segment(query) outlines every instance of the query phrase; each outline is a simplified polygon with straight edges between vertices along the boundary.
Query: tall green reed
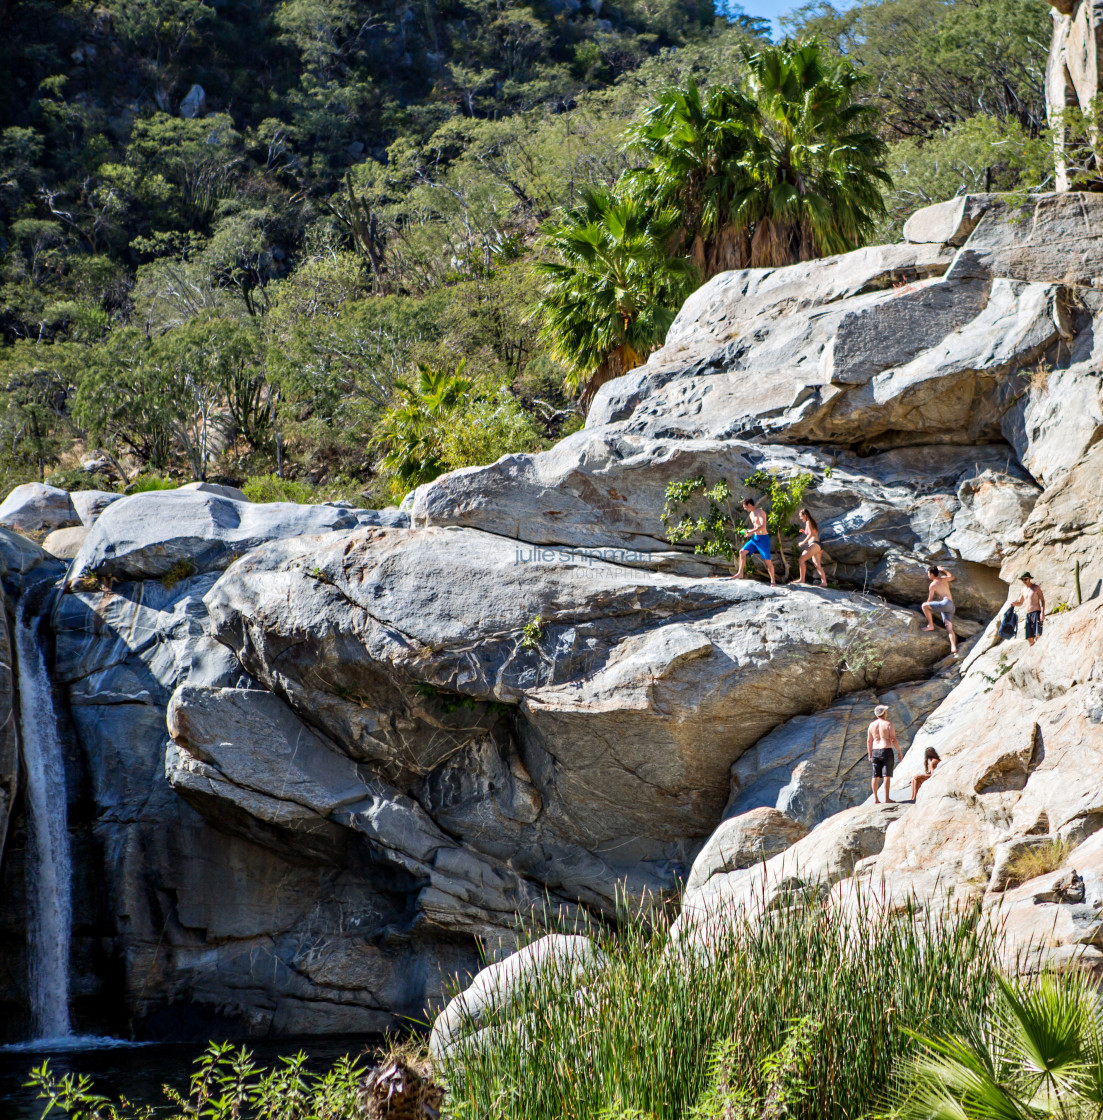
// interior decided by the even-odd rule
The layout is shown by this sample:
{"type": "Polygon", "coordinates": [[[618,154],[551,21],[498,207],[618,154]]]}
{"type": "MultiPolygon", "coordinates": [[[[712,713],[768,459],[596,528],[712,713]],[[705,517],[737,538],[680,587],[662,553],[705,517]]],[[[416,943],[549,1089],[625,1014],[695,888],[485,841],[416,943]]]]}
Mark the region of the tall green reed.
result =
{"type": "Polygon", "coordinates": [[[908,1030],[929,1034],[984,1014],[998,966],[999,931],[977,910],[936,917],[909,907],[891,915],[865,903],[842,911],[815,897],[797,897],[751,921],[742,911],[714,916],[700,937],[672,937],[670,922],[661,916],[626,916],[617,932],[593,931],[609,963],[576,989],[555,966],[527,978],[508,1007],[482,1020],[483,1031],[461,1040],[440,1071],[449,1085],[448,1113],[457,1120],[628,1120],[689,1120],[708,1089],[710,1058],[722,1047],[727,1075],[751,1101],[767,1094],[765,1073],[794,1023],[815,1023],[815,1034],[801,1068],[806,1090],[794,1095],[787,1114],[812,1120],[863,1117],[881,1104],[894,1061],[916,1048],[908,1030]]]}

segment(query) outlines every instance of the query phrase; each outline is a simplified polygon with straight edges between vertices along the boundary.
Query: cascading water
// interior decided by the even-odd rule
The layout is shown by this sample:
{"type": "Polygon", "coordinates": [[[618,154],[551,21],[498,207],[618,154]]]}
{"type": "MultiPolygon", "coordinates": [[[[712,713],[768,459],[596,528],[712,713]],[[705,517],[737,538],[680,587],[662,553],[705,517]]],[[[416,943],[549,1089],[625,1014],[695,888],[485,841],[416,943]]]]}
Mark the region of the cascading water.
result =
{"type": "Polygon", "coordinates": [[[46,662],[33,622],[27,623],[25,598],[18,606],[15,631],[22,748],[25,774],[28,836],[27,854],[28,946],[31,1011],[34,1034],[37,1040],[57,1041],[70,1038],[69,997],[69,962],[71,927],[71,868],[64,761],[46,662]]]}

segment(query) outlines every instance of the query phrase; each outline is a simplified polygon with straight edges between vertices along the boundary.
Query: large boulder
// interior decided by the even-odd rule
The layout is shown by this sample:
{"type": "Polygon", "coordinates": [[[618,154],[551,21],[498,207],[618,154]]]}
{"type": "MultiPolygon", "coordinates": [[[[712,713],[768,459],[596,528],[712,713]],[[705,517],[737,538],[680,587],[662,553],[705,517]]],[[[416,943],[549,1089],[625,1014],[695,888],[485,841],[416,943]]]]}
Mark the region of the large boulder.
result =
{"type": "Polygon", "coordinates": [[[917,244],[942,244],[960,246],[966,241],[985,212],[993,202],[993,195],[964,195],[917,210],[904,222],[903,235],[905,241],[917,244]]]}
{"type": "Polygon", "coordinates": [[[80,519],[82,525],[86,528],[91,528],[99,516],[109,505],[123,497],[121,493],[93,490],[78,490],[70,493],[70,499],[80,519]]]}
{"type": "Polygon", "coordinates": [[[1034,506],[1018,537],[1019,544],[1006,556],[1001,575],[1014,588],[1019,587],[1018,580],[1023,571],[1029,571],[1045,592],[1049,611],[1063,603],[1072,606],[1098,597],[1103,589],[1103,442],[1095,444],[1058,484],[1046,490],[1034,506]]]}
{"type": "MultiPolygon", "coordinates": [[[[401,1015],[420,1016],[444,997],[444,977],[475,971],[479,958],[471,935],[434,932],[412,900],[434,898],[428,878],[377,856],[391,821],[415,820],[418,807],[396,808],[384,797],[360,814],[365,828],[374,817],[377,840],[325,816],[339,813],[340,773],[356,776],[356,766],[326,746],[270,693],[259,691],[229,649],[211,638],[203,600],[219,573],[187,577],[167,588],[158,579],[61,595],[55,609],[56,667],[87,765],[91,824],[110,913],[100,936],[117,954],[119,982],[104,1001],[145,1036],[177,1035],[184,1007],[188,1025],[203,1036],[230,1029],[249,1035],[375,1033],[397,1028],[401,1015]],[[173,694],[191,699],[191,723],[179,717],[173,694]],[[166,710],[170,710],[179,745],[166,735],[166,710]]],[[[413,831],[403,826],[405,847],[413,848],[413,831]]]]}
{"type": "Polygon", "coordinates": [[[537,989],[560,985],[582,986],[588,978],[608,965],[606,955],[587,937],[576,935],[555,934],[542,937],[502,960],[483,969],[466,989],[455,996],[435,1019],[429,1041],[429,1048],[434,1061],[443,1062],[460,1041],[486,1028],[490,1018],[503,1015],[537,989]]]}
{"type": "Polygon", "coordinates": [[[80,524],[80,520],[67,491],[40,483],[28,483],[15,487],[0,506],[0,527],[17,530],[22,533],[43,533],[80,524]]]}
{"type": "Polygon", "coordinates": [[[225,568],[234,558],[273,538],[302,537],[374,523],[373,517],[363,518],[359,512],[322,505],[299,505],[292,503],[253,504],[202,491],[151,491],[128,497],[107,507],[95,522],[70,571],[70,583],[79,587],[84,581],[109,579],[130,580],[180,576],[225,568]]]}
{"type": "MultiPolygon", "coordinates": [[[[916,805],[902,822],[889,828],[882,850],[862,867],[859,880],[837,887],[842,904],[865,887],[875,887],[886,905],[899,906],[907,897],[937,909],[948,902],[986,899],[990,905],[1002,906],[1007,874],[996,873],[1006,847],[1048,838],[1056,854],[1054,870],[1086,867],[1087,853],[1097,862],[1098,834],[1103,827],[1103,673],[1098,654],[1103,635],[1103,600],[1048,619],[1043,639],[1032,648],[1022,639],[990,648],[971,663],[963,680],[914,739],[896,780],[902,784],[922,769],[923,750],[932,745],[943,759],[936,772],[920,789],[916,805]]],[[[1079,942],[1062,917],[1062,900],[1035,896],[1036,910],[1028,923],[1016,916],[1013,928],[1026,937],[1044,927],[1054,929],[1046,944],[1056,950],[1079,942]]],[[[1013,909],[1021,904],[1023,895],[1012,892],[1007,902],[1013,909]]],[[[1012,941],[1011,950],[1027,948],[1025,941],[1012,941]]]]}
{"type": "Polygon", "coordinates": [[[1013,449],[1001,443],[980,447],[905,447],[865,457],[817,449],[762,445],[740,440],[651,439],[607,429],[585,429],[543,454],[506,456],[493,465],[453,472],[419,488],[407,504],[414,525],[465,525],[536,544],[559,546],[559,554],[697,576],[727,569],[727,561],[672,549],[662,517],[667,484],[701,475],[711,482],[725,478],[733,488],[733,503],[750,491],[740,484],[757,469],[786,476],[809,473],[816,482],[805,501],[819,522],[831,576],[848,585],[873,590],[898,602],[918,602],[926,597],[925,565],[933,562],[950,563],[958,577],[957,596],[965,613],[986,618],[1002,603],[1006,589],[996,576],[1005,541],[1020,533],[1040,488],[1015,464],[1013,449]]]}
{"type": "Polygon", "coordinates": [[[929,681],[904,685],[879,695],[859,691],[812,715],[795,717],[762,738],[733,764],[731,772],[731,796],[724,814],[725,821],[742,817],[762,806],[769,806],[806,829],[814,827],[827,817],[864,801],[869,793],[870,770],[867,762],[866,735],[876,704],[886,704],[903,749],[957,683],[957,667],[953,664],[929,681]]]}
{"type": "MultiPolygon", "coordinates": [[[[322,729],[350,755],[400,785],[430,776],[461,748],[491,734],[501,705],[512,711],[524,765],[546,809],[511,856],[516,867],[556,887],[565,867],[532,864],[534,837],[541,833],[597,852],[633,838],[632,875],[671,842],[708,833],[727,797],[729,767],[749,746],[788,717],[825,706],[838,695],[877,683],[883,688],[923,674],[946,652],[944,636],[919,632],[919,615],[839,591],[786,589],[729,580],[697,581],[604,563],[566,560],[473,530],[368,530],[316,542],[276,542],[249,554],[229,569],[206,599],[219,639],[231,646],[256,680],[285,696],[307,721],[322,729]]],[[[487,843],[497,830],[476,819],[470,822],[472,844],[487,843]]],[[[589,891],[605,891],[608,881],[587,883],[589,891]]]]}
{"type": "Polygon", "coordinates": [[[694,895],[712,876],[747,869],[780,853],[807,834],[808,829],[776,809],[762,806],[724,820],[709,839],[695,861],[685,885],[686,895],[694,895]]]}
{"type": "Polygon", "coordinates": [[[83,525],[62,529],[55,530],[46,536],[42,543],[43,549],[57,560],[70,561],[76,557],[88,535],[89,529],[83,525]]]}

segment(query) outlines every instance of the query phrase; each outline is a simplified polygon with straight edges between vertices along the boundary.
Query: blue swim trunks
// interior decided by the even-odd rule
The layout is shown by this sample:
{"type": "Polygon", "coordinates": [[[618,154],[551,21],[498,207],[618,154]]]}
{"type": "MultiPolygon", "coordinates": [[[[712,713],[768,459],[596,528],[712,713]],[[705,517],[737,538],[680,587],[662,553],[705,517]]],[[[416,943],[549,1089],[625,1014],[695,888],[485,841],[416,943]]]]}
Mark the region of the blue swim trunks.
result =
{"type": "Polygon", "coordinates": [[[756,534],[746,541],[739,551],[751,554],[756,554],[765,560],[771,560],[771,555],[770,538],[768,534],[756,534]]]}

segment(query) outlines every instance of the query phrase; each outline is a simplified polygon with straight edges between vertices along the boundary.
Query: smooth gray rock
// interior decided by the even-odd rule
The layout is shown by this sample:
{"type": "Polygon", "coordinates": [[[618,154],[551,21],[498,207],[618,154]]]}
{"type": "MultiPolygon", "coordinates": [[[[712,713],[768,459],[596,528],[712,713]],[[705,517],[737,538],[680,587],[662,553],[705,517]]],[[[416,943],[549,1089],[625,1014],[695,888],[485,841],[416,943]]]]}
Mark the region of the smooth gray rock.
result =
{"type": "Polygon", "coordinates": [[[187,93],[182,99],[179,105],[179,114],[182,118],[191,119],[200,116],[204,111],[206,103],[206,94],[204,88],[198,84],[193,84],[187,93]]]}
{"type": "Polygon", "coordinates": [[[312,536],[340,529],[353,529],[360,523],[357,513],[320,505],[298,505],[291,503],[256,504],[236,501],[206,492],[154,491],[134,495],[114,503],[101,513],[75,560],[69,578],[74,585],[88,578],[129,580],[160,578],[185,565],[192,574],[225,568],[236,557],[272,538],[312,536]]]}
{"type": "Polygon", "coordinates": [[[965,242],[989,206],[994,196],[982,195],[964,195],[917,210],[904,222],[903,237],[908,243],[932,243],[959,246],[965,242]]]}
{"type": "Polygon", "coordinates": [[[168,706],[168,729],[175,743],[166,756],[166,777],[179,794],[214,823],[251,839],[264,839],[266,829],[284,838],[283,851],[339,864],[347,860],[360,842],[365,840],[374,860],[412,875],[425,886],[417,905],[427,918],[447,930],[485,937],[501,937],[516,915],[540,906],[541,892],[510,871],[470,851],[442,832],[417,801],[377,778],[309,728],[274,694],[260,690],[186,687],[178,689],[168,706]]]}
{"type": "Polygon", "coordinates": [[[124,496],[118,493],[92,490],[71,491],[70,498],[83,526],[90,528],[106,507],[124,496]]]}
{"type": "MultiPolygon", "coordinates": [[[[333,738],[350,755],[401,787],[441,767],[452,754],[495,732],[498,704],[513,707],[524,766],[545,810],[513,858],[518,869],[564,891],[561,865],[531,864],[537,835],[595,853],[618,851],[632,837],[630,869],[660,857],[665,845],[709,832],[727,798],[729,766],[756,740],[790,716],[815,710],[877,678],[883,687],[921,674],[945,652],[945,636],[919,633],[917,615],[839,591],[786,589],[726,580],[696,581],[606,564],[533,557],[510,541],[473,530],[366,530],[317,543],[275,542],[236,562],[206,597],[217,634],[261,683],[287,697],[303,718],[333,738]],[[856,640],[867,641],[877,666],[846,670],[856,640]],[[540,618],[539,631],[527,645],[524,628],[540,618]]],[[[607,890],[608,873],[581,881],[594,896],[607,890]]]]}
{"type": "Polygon", "coordinates": [[[761,806],[724,819],[713,833],[696,859],[685,887],[687,893],[694,894],[714,875],[747,869],[780,853],[807,834],[807,828],[774,808],[761,806]]]}
{"type": "Polygon", "coordinates": [[[68,528],[55,530],[46,536],[42,546],[45,551],[58,560],[68,561],[75,558],[88,535],[89,530],[84,524],[68,528]]]}
{"type": "MultiPolygon", "coordinates": [[[[122,984],[118,993],[136,1029],[162,1033],[165,993],[211,1032],[231,1020],[242,1034],[374,1033],[398,1027],[397,1015],[423,1016],[444,994],[444,976],[473,972],[479,958],[471,936],[435,933],[424,917],[411,926],[412,901],[432,888],[390,860],[378,859],[367,838],[369,812],[360,831],[283,797],[296,759],[295,798],[332,780],[332,772],[280,750],[279,730],[318,743],[278,699],[257,689],[228,648],[210,637],[202,598],[217,578],[210,572],[165,588],[159,581],[116,583],[109,592],[71,592],[60,596],[53,617],[59,677],[89,769],[91,821],[102,863],[122,984]],[[231,720],[234,704],[195,705],[195,740],[244,784],[230,783],[220,766],[201,763],[167,738],[165,712],[178,689],[181,696],[245,698],[252,724],[270,734],[269,752],[244,736],[248,725],[231,720]],[[170,916],[160,906],[165,897],[174,899],[170,916]],[[187,798],[166,780],[166,767],[187,798]],[[283,820],[268,820],[281,807],[283,820]]],[[[376,811],[376,835],[382,835],[383,819],[376,811]]]]}
{"type": "MultiPolygon", "coordinates": [[[[507,456],[492,465],[453,472],[417,489],[409,504],[414,525],[464,525],[542,545],[555,545],[561,559],[600,560],[693,576],[730,571],[724,558],[698,557],[669,545],[661,518],[667,484],[703,474],[710,483],[725,477],[733,488],[733,507],[747,491],[739,483],[757,469],[789,475],[811,472],[817,483],[804,500],[819,522],[830,576],[850,586],[874,590],[900,603],[919,602],[926,598],[925,566],[932,562],[949,562],[958,574],[957,596],[964,613],[986,618],[1004,601],[1005,585],[974,563],[953,564],[957,555],[998,568],[1004,542],[1018,537],[1039,489],[1016,464],[1013,450],[1003,443],[976,448],[938,446],[903,448],[866,457],[742,441],[652,439],[622,435],[615,429],[583,430],[545,453],[507,456]],[[965,551],[960,553],[950,540],[956,529],[965,551]]],[[[796,552],[792,543],[786,548],[792,563],[796,552]]]]}
{"type": "Polygon", "coordinates": [[[866,733],[876,704],[887,704],[903,750],[907,750],[916,732],[956,684],[956,672],[947,672],[929,681],[902,685],[881,695],[865,692],[855,693],[810,716],[796,717],[765,736],[733,764],[731,775],[731,798],[724,814],[724,820],[737,819],[757,807],[770,806],[808,830],[833,814],[864,802],[870,793],[870,768],[867,760],[866,733]]]}
{"type": "MultiPolygon", "coordinates": [[[[1008,374],[1037,361],[1060,336],[1055,320],[1058,285],[996,281],[931,279],[898,290],[876,291],[807,310],[794,309],[737,323],[731,338],[718,342],[693,333],[686,341],[670,342],[644,366],[599,388],[587,422],[588,429],[614,424],[623,432],[654,438],[749,438],[850,444],[872,449],[904,443],[951,442],[974,444],[1000,438],[1000,423],[1011,398],[1008,374]]],[[[694,300],[712,299],[723,309],[741,295],[723,282],[724,273],[695,293],[694,300]]]]}
{"type": "Polygon", "coordinates": [[[40,483],[28,483],[15,487],[0,506],[0,527],[17,530],[24,533],[45,532],[80,524],[80,520],[67,491],[40,483]]]}
{"type": "Polygon", "coordinates": [[[528,991],[544,985],[574,984],[581,987],[587,979],[608,965],[608,958],[589,938],[576,935],[552,934],[541,938],[478,973],[469,987],[451,1000],[434,1022],[429,1041],[430,1053],[435,1061],[444,1062],[460,1040],[485,1028],[490,1018],[508,1013],[511,1006],[528,991]]]}
{"type": "Polygon", "coordinates": [[[229,485],[199,481],[194,481],[182,485],[174,490],[165,493],[185,493],[196,492],[212,494],[221,497],[243,502],[249,501],[244,492],[237,488],[229,485]]]}

